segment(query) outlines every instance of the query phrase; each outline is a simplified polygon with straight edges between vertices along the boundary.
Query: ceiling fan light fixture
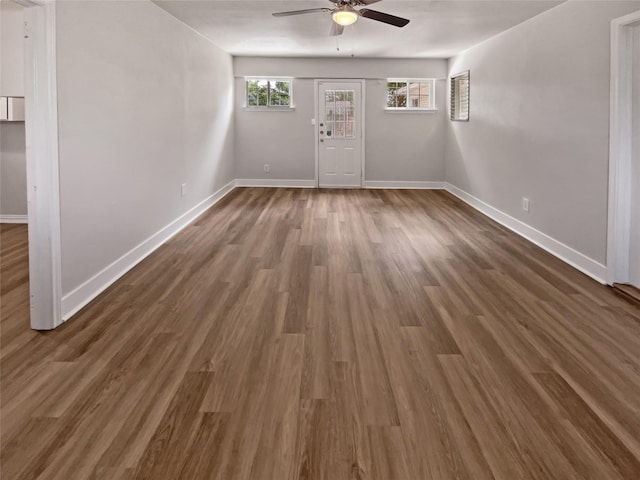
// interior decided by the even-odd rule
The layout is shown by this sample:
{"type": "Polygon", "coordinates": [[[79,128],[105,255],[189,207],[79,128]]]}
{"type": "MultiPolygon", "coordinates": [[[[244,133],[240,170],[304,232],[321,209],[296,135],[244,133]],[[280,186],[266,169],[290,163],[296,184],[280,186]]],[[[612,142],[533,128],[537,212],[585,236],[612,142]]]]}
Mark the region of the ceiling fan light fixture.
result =
{"type": "Polygon", "coordinates": [[[346,5],[332,12],[332,18],[335,23],[342,26],[348,26],[354,24],[357,20],[359,15],[357,11],[351,7],[346,5]]]}

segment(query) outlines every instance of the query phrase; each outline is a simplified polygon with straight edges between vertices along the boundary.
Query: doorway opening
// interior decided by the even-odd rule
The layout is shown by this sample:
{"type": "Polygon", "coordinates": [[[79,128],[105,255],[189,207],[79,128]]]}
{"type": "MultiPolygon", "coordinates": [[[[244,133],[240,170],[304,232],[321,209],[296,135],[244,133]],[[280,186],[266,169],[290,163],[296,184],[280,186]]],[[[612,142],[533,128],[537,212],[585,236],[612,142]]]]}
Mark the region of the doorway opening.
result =
{"type": "Polygon", "coordinates": [[[611,98],[608,230],[607,257],[607,283],[632,296],[638,295],[640,301],[640,11],[612,21],[611,98]]]}

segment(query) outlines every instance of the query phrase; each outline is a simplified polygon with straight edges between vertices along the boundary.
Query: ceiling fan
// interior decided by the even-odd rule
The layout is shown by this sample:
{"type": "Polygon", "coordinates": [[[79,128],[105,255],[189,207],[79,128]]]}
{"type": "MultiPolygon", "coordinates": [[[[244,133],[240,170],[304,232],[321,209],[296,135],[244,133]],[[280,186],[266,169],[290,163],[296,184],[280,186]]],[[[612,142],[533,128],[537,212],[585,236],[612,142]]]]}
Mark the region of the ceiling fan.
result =
{"type": "Polygon", "coordinates": [[[333,23],[330,35],[335,36],[342,34],[345,26],[349,26],[356,22],[360,16],[398,27],[403,27],[409,23],[410,20],[366,8],[362,8],[358,10],[354,7],[370,5],[378,2],[382,0],[328,0],[337,5],[333,8],[316,8],[273,13],[273,16],[277,17],[297,15],[312,13],[327,12],[331,13],[333,23]]]}

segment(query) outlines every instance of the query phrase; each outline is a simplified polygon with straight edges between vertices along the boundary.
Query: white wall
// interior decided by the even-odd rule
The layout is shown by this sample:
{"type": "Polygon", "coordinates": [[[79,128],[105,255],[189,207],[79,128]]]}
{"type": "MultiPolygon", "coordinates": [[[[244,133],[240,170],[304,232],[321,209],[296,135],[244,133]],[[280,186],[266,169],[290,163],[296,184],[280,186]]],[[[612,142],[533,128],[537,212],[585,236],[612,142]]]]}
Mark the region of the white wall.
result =
{"type": "Polygon", "coordinates": [[[62,267],[63,294],[67,294],[234,179],[233,150],[233,78],[231,57],[150,2],[113,1],[103,2],[65,1],[57,4],[57,53],[61,204],[62,267]],[[182,183],[188,183],[188,194],[182,198],[180,192],[182,183]]]}
{"type": "Polygon", "coordinates": [[[24,18],[23,7],[16,3],[8,0],[2,0],[0,3],[0,56],[2,69],[0,67],[0,96],[24,96],[24,18]]]}
{"type": "MultiPolygon", "coordinates": [[[[25,127],[24,122],[1,122],[0,127],[0,217],[9,215],[14,216],[27,216],[25,127]]],[[[0,4],[0,96],[24,96],[24,60],[23,7],[13,2],[3,0],[0,4]]]]}
{"type": "Polygon", "coordinates": [[[438,81],[436,87],[436,105],[439,111],[435,113],[392,113],[384,111],[386,86],[383,79],[390,77],[433,78],[445,79],[447,60],[360,59],[344,58],[285,58],[235,57],[234,72],[236,76],[236,176],[242,179],[282,179],[313,180],[315,176],[315,156],[314,127],[310,124],[314,114],[314,78],[365,78],[365,122],[366,127],[365,150],[365,181],[440,181],[444,180],[445,94],[445,81],[438,81]],[[244,110],[244,76],[293,76],[294,111],[272,112],[244,110]],[[266,162],[270,165],[270,173],[264,173],[263,167],[266,162]]]}
{"type": "Polygon", "coordinates": [[[573,1],[567,2],[466,51],[449,61],[449,75],[469,69],[471,73],[470,122],[450,122],[446,153],[446,175],[447,181],[494,207],[563,243],[602,265],[606,261],[610,49],[610,20],[640,8],[640,1],[606,1],[573,1]],[[528,214],[521,209],[521,197],[531,198],[531,209],[528,214]]]}
{"type": "Polygon", "coordinates": [[[633,78],[633,130],[634,134],[633,141],[632,174],[632,194],[630,258],[630,283],[640,288],[640,25],[633,27],[633,43],[634,47],[633,56],[633,63],[634,67],[633,78]]]}

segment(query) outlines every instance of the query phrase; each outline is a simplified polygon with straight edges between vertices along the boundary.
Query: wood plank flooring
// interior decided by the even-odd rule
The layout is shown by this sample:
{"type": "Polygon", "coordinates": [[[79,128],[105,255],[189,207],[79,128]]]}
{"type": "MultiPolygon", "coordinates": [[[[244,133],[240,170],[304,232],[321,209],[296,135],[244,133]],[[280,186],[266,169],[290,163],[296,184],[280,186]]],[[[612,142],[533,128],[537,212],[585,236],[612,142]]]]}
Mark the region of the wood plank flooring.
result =
{"type": "Polygon", "coordinates": [[[42,334],[29,330],[25,226],[2,226],[1,287],[1,479],[163,479],[340,480],[557,479],[632,480],[640,478],[640,309],[442,191],[247,189],[236,190],[120,280],[64,326],[42,334]]]}
{"type": "Polygon", "coordinates": [[[619,284],[617,283],[613,285],[614,292],[618,294],[627,300],[637,305],[640,305],[640,289],[632,285],[628,284],[619,284]]]}

